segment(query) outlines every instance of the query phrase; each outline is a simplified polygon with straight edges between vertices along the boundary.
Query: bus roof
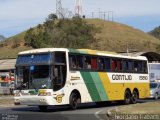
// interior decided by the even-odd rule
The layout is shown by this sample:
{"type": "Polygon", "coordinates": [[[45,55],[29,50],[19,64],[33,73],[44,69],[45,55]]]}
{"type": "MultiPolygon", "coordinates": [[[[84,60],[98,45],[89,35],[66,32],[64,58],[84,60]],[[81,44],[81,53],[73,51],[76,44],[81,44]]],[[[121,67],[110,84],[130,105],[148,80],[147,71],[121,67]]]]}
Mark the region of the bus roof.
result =
{"type": "Polygon", "coordinates": [[[18,55],[32,54],[45,53],[57,51],[64,51],[72,53],[88,54],[93,55],[108,56],[112,57],[125,58],[136,59],[147,60],[147,58],[143,56],[136,56],[138,57],[130,56],[126,56],[116,53],[117,52],[102,51],[87,49],[78,49],[62,48],[39,48],[41,49],[36,49],[20,52],[18,55]]]}

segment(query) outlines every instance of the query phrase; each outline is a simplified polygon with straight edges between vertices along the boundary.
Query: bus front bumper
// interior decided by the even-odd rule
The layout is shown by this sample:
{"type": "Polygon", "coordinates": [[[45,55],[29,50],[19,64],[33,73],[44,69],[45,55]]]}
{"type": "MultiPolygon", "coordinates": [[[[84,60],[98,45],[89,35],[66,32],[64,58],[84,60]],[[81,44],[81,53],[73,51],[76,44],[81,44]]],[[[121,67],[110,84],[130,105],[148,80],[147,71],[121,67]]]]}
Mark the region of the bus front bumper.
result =
{"type": "Polygon", "coordinates": [[[55,100],[53,96],[24,96],[22,97],[14,97],[15,106],[16,105],[55,105],[56,101],[55,103],[55,100]]]}

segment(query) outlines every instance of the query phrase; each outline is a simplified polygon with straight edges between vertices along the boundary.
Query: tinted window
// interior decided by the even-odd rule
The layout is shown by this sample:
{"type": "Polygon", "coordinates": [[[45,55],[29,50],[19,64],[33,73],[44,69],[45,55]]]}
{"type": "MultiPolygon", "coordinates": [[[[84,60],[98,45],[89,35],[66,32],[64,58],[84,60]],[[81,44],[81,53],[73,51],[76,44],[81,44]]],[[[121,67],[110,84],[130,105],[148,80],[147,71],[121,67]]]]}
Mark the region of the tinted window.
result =
{"type": "Polygon", "coordinates": [[[133,69],[133,62],[129,60],[127,61],[128,71],[132,71],[133,69]]]}
{"type": "Polygon", "coordinates": [[[48,78],[49,76],[49,66],[45,65],[41,66],[31,66],[30,69],[32,73],[34,79],[35,77],[35,79],[42,78],[48,78]],[[31,68],[32,67],[34,68],[31,68]]]}
{"type": "Polygon", "coordinates": [[[105,59],[103,58],[99,58],[98,61],[98,66],[99,70],[105,70],[105,59]]]}
{"type": "Polygon", "coordinates": [[[123,63],[123,71],[126,72],[128,71],[131,72],[133,71],[133,62],[130,60],[124,60],[123,63]]]}
{"type": "Polygon", "coordinates": [[[82,69],[83,67],[83,56],[81,55],[77,55],[76,58],[77,63],[76,61],[76,66],[78,69],[82,69]]]}
{"type": "Polygon", "coordinates": [[[97,70],[97,57],[92,57],[91,62],[91,69],[96,70],[97,70]]]}
{"type": "Polygon", "coordinates": [[[110,70],[110,64],[111,66],[110,62],[110,59],[109,58],[105,58],[105,65],[107,70],[110,70]]]}
{"type": "Polygon", "coordinates": [[[22,55],[18,56],[16,63],[16,65],[23,65],[26,64],[24,65],[37,64],[43,64],[41,63],[46,64],[48,64],[50,62],[51,54],[49,53],[45,54],[40,54],[26,55],[22,55]]]}
{"type": "Polygon", "coordinates": [[[117,71],[117,63],[116,59],[112,59],[111,62],[111,70],[113,71],[117,71]]]}
{"type": "Polygon", "coordinates": [[[158,84],[156,83],[150,83],[150,88],[156,88],[158,84]]]}
{"type": "Polygon", "coordinates": [[[142,72],[143,71],[142,68],[142,61],[135,61],[134,64],[134,71],[137,72],[142,72]]]}
{"type": "Polygon", "coordinates": [[[76,56],[74,55],[70,55],[69,58],[70,68],[76,68],[76,56]]]}
{"type": "Polygon", "coordinates": [[[89,56],[85,56],[84,59],[84,68],[87,69],[91,69],[91,57],[89,56]]]}
{"type": "Polygon", "coordinates": [[[66,61],[65,57],[65,53],[63,52],[55,52],[55,62],[58,63],[65,63],[65,59],[66,61]]]}
{"type": "Polygon", "coordinates": [[[148,72],[147,63],[145,60],[143,63],[143,72],[146,73],[148,72]]]}
{"type": "Polygon", "coordinates": [[[117,69],[118,71],[122,71],[122,60],[117,60],[117,69]]]}

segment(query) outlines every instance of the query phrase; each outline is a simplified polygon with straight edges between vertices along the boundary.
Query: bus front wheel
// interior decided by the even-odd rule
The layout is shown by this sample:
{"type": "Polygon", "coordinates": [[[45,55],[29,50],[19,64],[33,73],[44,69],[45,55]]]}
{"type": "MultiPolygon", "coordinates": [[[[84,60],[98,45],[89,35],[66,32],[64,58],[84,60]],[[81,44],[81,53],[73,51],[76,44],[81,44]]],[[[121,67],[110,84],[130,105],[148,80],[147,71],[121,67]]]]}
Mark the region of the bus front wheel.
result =
{"type": "Polygon", "coordinates": [[[69,107],[73,110],[77,109],[77,107],[79,103],[78,101],[79,101],[78,95],[77,94],[73,92],[72,94],[71,92],[70,98],[70,102],[69,107]]]}

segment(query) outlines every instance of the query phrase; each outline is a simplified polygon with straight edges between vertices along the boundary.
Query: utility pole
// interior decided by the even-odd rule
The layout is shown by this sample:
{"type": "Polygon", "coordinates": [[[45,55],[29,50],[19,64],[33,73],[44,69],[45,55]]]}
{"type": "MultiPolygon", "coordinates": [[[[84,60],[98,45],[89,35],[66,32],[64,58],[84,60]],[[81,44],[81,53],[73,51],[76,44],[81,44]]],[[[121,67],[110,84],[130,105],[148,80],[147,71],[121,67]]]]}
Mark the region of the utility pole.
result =
{"type": "Polygon", "coordinates": [[[75,11],[75,15],[82,16],[82,1],[80,0],[76,0],[75,11]]]}
{"type": "Polygon", "coordinates": [[[56,12],[57,16],[59,19],[63,18],[62,9],[62,7],[61,0],[56,0],[56,12]]]}
{"type": "Polygon", "coordinates": [[[94,17],[94,12],[92,12],[92,20],[94,17]]]}
{"type": "Polygon", "coordinates": [[[99,19],[101,19],[101,11],[99,7],[98,11],[99,9],[98,13],[99,11],[99,19]]]}
{"type": "MultiPolygon", "coordinates": [[[[103,15],[103,19],[106,20],[106,14],[110,15],[107,13],[109,12],[100,12],[100,15],[103,15]]],[[[109,15],[108,18],[109,20],[109,15]]]]}
{"type": "MultiPolygon", "coordinates": [[[[111,16],[111,20],[113,23],[114,19],[114,16],[113,11],[108,11],[109,16],[111,16]]],[[[110,20],[110,17],[109,18],[110,20]]]]}

